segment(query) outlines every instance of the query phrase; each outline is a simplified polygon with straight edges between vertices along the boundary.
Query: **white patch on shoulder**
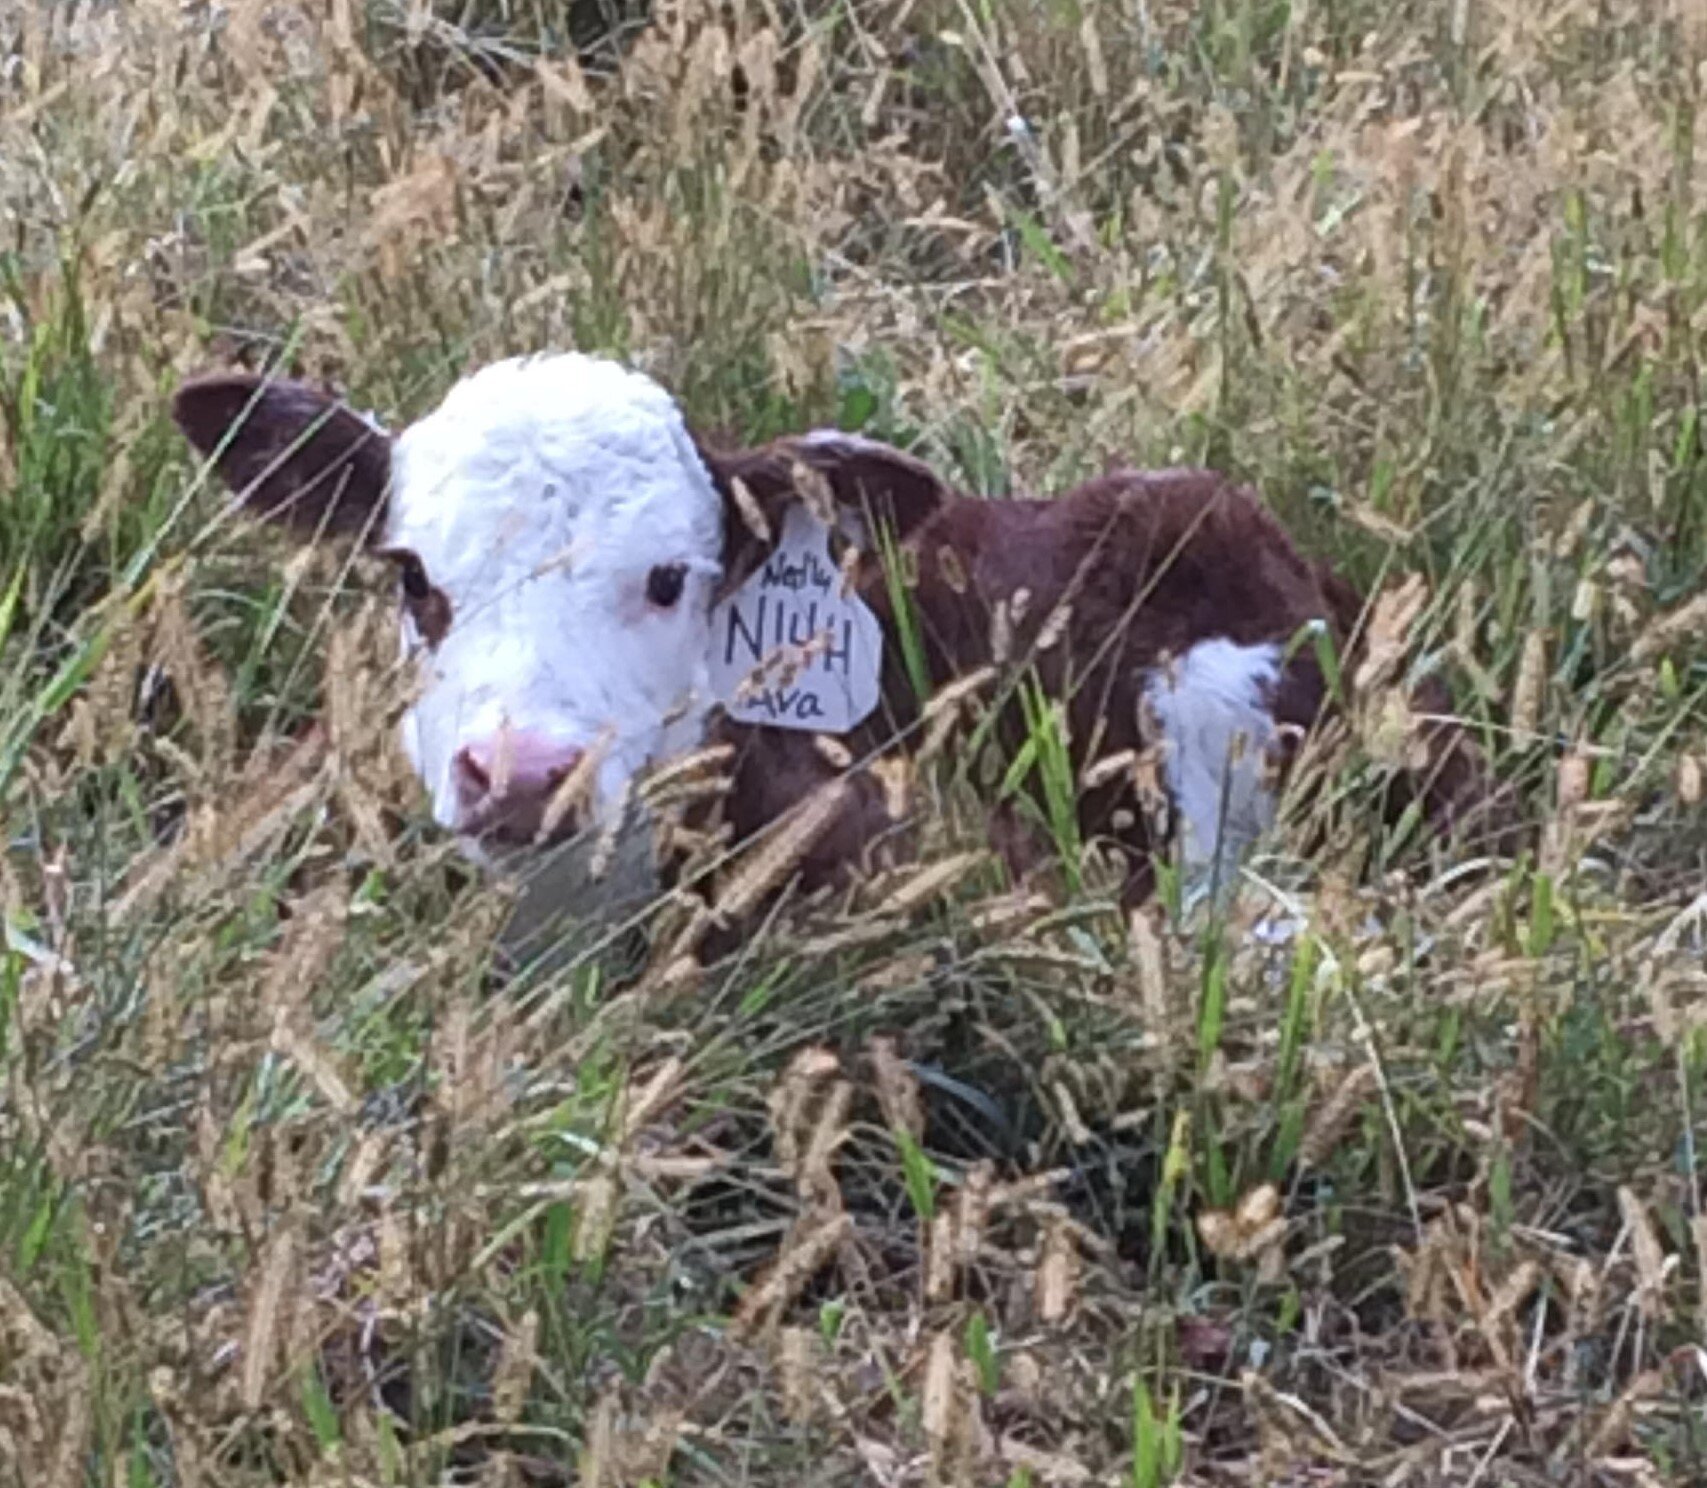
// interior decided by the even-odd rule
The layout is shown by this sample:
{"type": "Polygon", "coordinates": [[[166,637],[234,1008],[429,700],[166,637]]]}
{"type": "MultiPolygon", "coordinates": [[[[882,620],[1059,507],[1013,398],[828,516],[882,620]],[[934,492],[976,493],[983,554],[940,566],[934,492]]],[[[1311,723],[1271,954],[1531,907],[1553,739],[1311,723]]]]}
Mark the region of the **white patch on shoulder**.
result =
{"type": "Polygon", "coordinates": [[[1264,694],[1278,680],[1281,652],[1277,645],[1242,646],[1221,637],[1199,643],[1168,667],[1155,669],[1147,679],[1145,697],[1161,728],[1164,772],[1178,818],[1183,864],[1189,877],[1228,888],[1250,843],[1272,823],[1275,802],[1263,783],[1264,757],[1277,731],[1264,694]]]}

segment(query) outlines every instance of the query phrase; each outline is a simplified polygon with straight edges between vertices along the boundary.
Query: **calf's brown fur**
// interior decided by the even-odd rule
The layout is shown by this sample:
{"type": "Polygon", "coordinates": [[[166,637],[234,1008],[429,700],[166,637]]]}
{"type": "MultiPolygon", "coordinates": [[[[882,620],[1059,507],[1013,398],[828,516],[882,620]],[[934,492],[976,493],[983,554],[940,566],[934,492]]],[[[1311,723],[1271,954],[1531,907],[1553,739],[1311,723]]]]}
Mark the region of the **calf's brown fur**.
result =
{"type": "MultiPolygon", "coordinates": [[[[1208,470],[1115,471],[1050,500],[984,500],[952,492],[924,465],[883,446],[785,440],[752,452],[701,451],[734,512],[759,511],[771,532],[803,477],[823,483],[837,504],[889,528],[902,555],[903,592],[923,647],[929,694],[1002,660],[986,697],[1003,697],[991,737],[1006,760],[1022,746],[1028,726],[1007,682],[1026,665],[1049,698],[1063,702],[1075,776],[1094,760],[1131,750],[1138,764],[1078,793],[1079,837],[1111,846],[1124,862],[1123,901],[1130,907],[1150,896],[1159,830],[1143,798],[1146,751],[1156,744],[1142,701],[1147,673],[1218,636],[1243,646],[1291,642],[1312,621],[1325,625],[1351,677],[1361,656],[1363,597],[1330,569],[1303,556],[1254,492],[1208,470]],[[994,655],[1004,627],[1007,657],[994,655]]],[[[1430,678],[1409,699],[1420,721],[1413,760],[1384,802],[1389,821],[1414,799],[1437,830],[1509,830],[1511,810],[1468,731],[1450,717],[1450,695],[1430,678]]],[[[722,720],[713,723],[711,739],[732,749],[732,783],[722,807],[731,837],[741,842],[771,826],[841,772],[811,734],[722,720]]],[[[869,550],[855,569],[855,587],[883,624],[885,643],[879,710],[840,742],[857,762],[917,747],[923,710],[907,668],[891,583],[869,550]]],[[[833,886],[903,842],[878,779],[856,768],[847,780],[840,806],[801,849],[795,867],[802,890],[833,886]]],[[[1306,732],[1331,701],[1316,648],[1305,642],[1284,666],[1267,702],[1277,723],[1306,732]]],[[[993,837],[1019,872],[1035,861],[1039,845],[1005,807],[994,807],[993,837]]],[[[747,518],[732,518],[728,547],[731,585],[752,571],[764,551],[747,518]]]]}

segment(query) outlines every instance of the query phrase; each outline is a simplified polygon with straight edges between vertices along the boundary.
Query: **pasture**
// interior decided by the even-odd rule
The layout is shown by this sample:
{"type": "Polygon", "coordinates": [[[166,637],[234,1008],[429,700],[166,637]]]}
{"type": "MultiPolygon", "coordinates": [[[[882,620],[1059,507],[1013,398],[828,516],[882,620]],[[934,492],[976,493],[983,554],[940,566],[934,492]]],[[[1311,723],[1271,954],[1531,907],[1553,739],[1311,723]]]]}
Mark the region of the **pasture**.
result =
{"type": "MultiPolygon", "coordinates": [[[[0,26],[0,1485],[1101,1485],[1707,1484],[1707,435],[1707,12],[1691,0],[1205,0],[11,0],[0,26]],[[174,388],[220,365],[294,372],[402,424],[487,360],[569,346],[629,360],[669,386],[697,426],[750,442],[827,424],[901,445],[976,493],[1056,492],[1115,463],[1212,466],[1256,486],[1304,547],[1378,594],[1358,706],[1317,734],[1230,906],[1195,902],[1162,864],[1157,899],[1128,916],[1066,815],[1048,814],[1059,870],[1024,892],[1006,882],[967,784],[984,766],[927,741],[897,779],[927,827],[923,857],[846,893],[789,903],[710,965],[686,957],[693,907],[611,863],[621,910],[600,914],[581,868],[550,890],[576,913],[551,957],[512,954],[515,874],[478,874],[431,821],[395,737],[411,679],[398,663],[395,575],[376,559],[288,543],[240,519],[170,421],[174,388]],[[1515,857],[1379,821],[1377,790],[1403,763],[1407,682],[1435,670],[1535,830],[1515,857]]],[[[719,866],[731,915],[788,880],[787,831],[719,866]]],[[[1051,801],[1074,788],[1046,711],[1026,761],[1051,801]]],[[[660,789],[696,791],[708,762],[687,760],[660,789]]]]}

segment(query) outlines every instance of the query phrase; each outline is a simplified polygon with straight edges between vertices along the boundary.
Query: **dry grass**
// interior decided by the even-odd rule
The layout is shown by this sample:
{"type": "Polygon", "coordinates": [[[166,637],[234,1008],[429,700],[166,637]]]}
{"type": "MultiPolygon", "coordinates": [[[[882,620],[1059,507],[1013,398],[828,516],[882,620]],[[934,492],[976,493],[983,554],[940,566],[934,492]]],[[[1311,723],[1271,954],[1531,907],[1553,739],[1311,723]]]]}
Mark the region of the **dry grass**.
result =
{"type": "MultiPolygon", "coordinates": [[[[1707,1483],[1707,1223],[1700,1166],[1707,1032],[1703,939],[1707,502],[1699,362],[1707,314],[1707,26],[1696,3],[1055,0],[734,0],[233,0],[11,4],[0,15],[0,876],[0,1481],[7,1484],[1080,1483],[1707,1483]],[[171,384],[216,359],[289,363],[401,418],[482,358],[564,343],[619,352],[666,376],[702,423],[749,436],[831,419],[911,444],[978,488],[1054,487],[1111,459],[1213,462],[1256,481],[1312,545],[1368,581],[1419,576],[1385,666],[1441,665],[1544,831],[1533,862],[1484,865],[1378,837],[1367,802],[1402,741],[1380,706],[1331,738],[1227,925],[1165,901],[1129,926],[1086,884],[1070,904],[1015,899],[973,858],[815,908],[703,975],[669,957],[697,931],[679,904],[639,916],[652,964],[638,980],[610,943],[493,985],[504,890],[469,882],[431,830],[389,740],[399,690],[379,576],[334,556],[298,557],[229,522],[165,422],[171,384]],[[1299,926],[1283,944],[1245,933],[1276,902],[1299,926]]],[[[919,779],[941,857],[977,848],[951,790],[919,779]]]]}

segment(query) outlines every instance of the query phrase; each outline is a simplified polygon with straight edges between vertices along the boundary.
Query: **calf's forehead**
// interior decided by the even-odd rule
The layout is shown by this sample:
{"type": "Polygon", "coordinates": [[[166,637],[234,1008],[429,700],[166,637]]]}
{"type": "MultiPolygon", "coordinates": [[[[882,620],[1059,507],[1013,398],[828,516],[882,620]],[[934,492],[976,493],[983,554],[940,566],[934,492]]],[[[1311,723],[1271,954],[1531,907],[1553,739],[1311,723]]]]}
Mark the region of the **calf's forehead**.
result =
{"type": "Polygon", "coordinates": [[[546,563],[602,568],[639,562],[714,555],[721,543],[722,504],[673,400],[653,380],[609,362],[570,354],[492,364],[458,384],[435,411],[407,429],[397,442],[387,537],[390,542],[415,549],[431,564],[465,570],[470,583],[491,570],[546,563]]]}

